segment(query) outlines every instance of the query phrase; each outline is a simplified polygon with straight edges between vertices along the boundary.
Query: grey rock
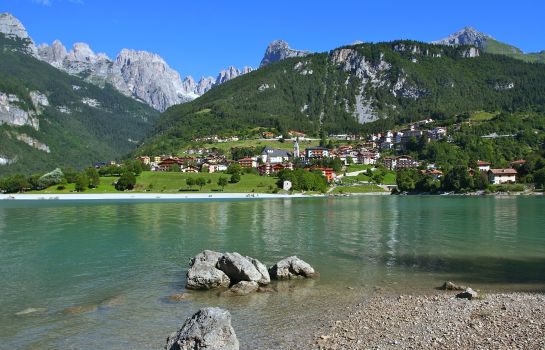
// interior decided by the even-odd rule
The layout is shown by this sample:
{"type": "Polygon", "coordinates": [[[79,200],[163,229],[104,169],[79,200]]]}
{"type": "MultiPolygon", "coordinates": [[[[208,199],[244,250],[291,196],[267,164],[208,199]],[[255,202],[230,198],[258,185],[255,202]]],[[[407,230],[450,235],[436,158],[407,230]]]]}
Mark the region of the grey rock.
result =
{"type": "Polygon", "coordinates": [[[472,299],[477,297],[478,295],[478,293],[473,290],[474,289],[468,288],[464,291],[456,295],[456,298],[458,298],[472,300],[472,299]]]}
{"type": "Polygon", "coordinates": [[[179,331],[171,334],[167,339],[166,350],[197,350],[201,349],[212,350],[239,350],[239,343],[234,330],[231,324],[231,316],[228,311],[218,308],[203,308],[185,321],[183,325],[179,331]]]}
{"type": "Polygon", "coordinates": [[[196,264],[202,264],[210,266],[215,267],[218,261],[223,255],[222,253],[214,251],[208,250],[204,250],[204,251],[196,255],[194,258],[190,259],[190,267],[194,266],[196,264]]]}
{"type": "Polygon", "coordinates": [[[64,60],[68,54],[68,53],[65,47],[59,40],[55,40],[51,45],[43,44],[38,47],[38,54],[40,59],[49,63],[57,68],[61,68],[64,60]]]}
{"type": "Polygon", "coordinates": [[[259,285],[257,282],[253,281],[242,281],[230,287],[229,291],[229,294],[236,295],[245,295],[250,294],[255,292],[259,289],[259,285]]]}
{"type": "Polygon", "coordinates": [[[228,287],[231,283],[231,281],[227,275],[222,271],[216,268],[216,264],[218,260],[222,255],[221,253],[205,250],[199,254],[190,261],[190,267],[187,273],[187,282],[186,287],[189,289],[211,289],[224,287],[228,287]]]}
{"type": "Polygon", "coordinates": [[[451,35],[446,38],[432,42],[433,44],[446,45],[453,46],[466,45],[474,46],[481,49],[485,48],[486,44],[489,39],[493,39],[491,36],[480,32],[471,27],[466,27],[461,30],[451,35]]]}
{"type": "Polygon", "coordinates": [[[269,44],[267,48],[263,58],[260,64],[260,68],[271,63],[293,57],[303,57],[307,56],[312,53],[309,51],[296,50],[289,47],[288,43],[282,40],[275,40],[269,44]]]}
{"type": "Polygon", "coordinates": [[[7,38],[31,39],[22,23],[15,17],[9,13],[0,13],[0,33],[3,33],[7,38]]]}
{"type": "Polygon", "coordinates": [[[258,270],[249,260],[238,253],[234,253],[225,253],[218,261],[216,267],[225,273],[230,278],[232,283],[237,283],[241,281],[252,281],[259,282],[263,277],[261,273],[258,270]]]}
{"type": "Polygon", "coordinates": [[[291,256],[284,259],[280,261],[273,266],[269,269],[269,273],[272,279],[277,279],[281,280],[285,279],[304,278],[314,277],[317,274],[313,267],[304,261],[295,256],[291,256]]]}
{"type": "Polygon", "coordinates": [[[261,285],[265,285],[269,284],[271,280],[270,277],[267,267],[257,259],[250,257],[247,256],[246,259],[249,260],[258,271],[261,275],[261,277],[257,282],[261,285]]]}
{"type": "Polygon", "coordinates": [[[17,102],[19,101],[18,97],[14,95],[6,94],[0,91],[0,125],[5,124],[13,126],[23,126],[27,125],[32,127],[37,130],[39,129],[39,121],[34,112],[30,110],[28,111],[24,110],[17,102]]]}
{"type": "Polygon", "coordinates": [[[467,289],[467,287],[462,285],[458,285],[450,281],[446,281],[439,289],[443,290],[447,290],[462,291],[467,289]]]}
{"type": "Polygon", "coordinates": [[[0,13],[0,33],[4,34],[7,38],[12,39],[21,39],[25,45],[23,45],[22,51],[33,56],[37,57],[37,49],[32,39],[31,39],[22,23],[15,17],[8,13],[0,13]]]}

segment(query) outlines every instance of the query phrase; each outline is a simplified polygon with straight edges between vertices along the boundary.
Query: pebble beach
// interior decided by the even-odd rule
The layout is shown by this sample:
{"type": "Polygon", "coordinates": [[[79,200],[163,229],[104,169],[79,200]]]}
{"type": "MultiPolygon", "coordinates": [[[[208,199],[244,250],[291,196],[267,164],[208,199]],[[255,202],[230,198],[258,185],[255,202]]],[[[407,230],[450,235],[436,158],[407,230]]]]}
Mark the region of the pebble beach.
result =
{"type": "Polygon", "coordinates": [[[348,308],[346,315],[323,326],[315,336],[312,344],[306,348],[319,349],[413,349],[435,348],[440,349],[545,349],[545,295],[528,293],[484,294],[472,300],[455,298],[456,292],[442,291],[429,295],[376,295],[348,308]]]}

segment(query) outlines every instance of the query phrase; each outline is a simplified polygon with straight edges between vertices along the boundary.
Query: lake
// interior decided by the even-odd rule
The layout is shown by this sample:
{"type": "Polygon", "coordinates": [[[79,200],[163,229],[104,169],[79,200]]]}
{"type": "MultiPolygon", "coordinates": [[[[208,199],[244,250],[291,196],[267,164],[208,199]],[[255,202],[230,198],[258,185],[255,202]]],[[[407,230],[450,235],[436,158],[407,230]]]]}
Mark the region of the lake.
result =
{"type": "Polygon", "coordinates": [[[220,306],[232,312],[234,327],[243,349],[290,348],[353,301],[374,293],[429,292],[448,279],[487,291],[545,291],[545,197],[363,196],[359,197],[191,202],[128,202],[0,201],[0,349],[82,349],[162,349],[167,336],[178,329],[186,318],[202,306],[220,306]],[[269,266],[286,256],[296,255],[314,266],[321,274],[318,279],[274,284],[278,292],[238,297],[222,296],[215,292],[184,291],[188,259],[205,249],[239,252],[259,259],[269,266]],[[190,292],[189,300],[174,303],[167,297],[180,292],[190,292]]]}

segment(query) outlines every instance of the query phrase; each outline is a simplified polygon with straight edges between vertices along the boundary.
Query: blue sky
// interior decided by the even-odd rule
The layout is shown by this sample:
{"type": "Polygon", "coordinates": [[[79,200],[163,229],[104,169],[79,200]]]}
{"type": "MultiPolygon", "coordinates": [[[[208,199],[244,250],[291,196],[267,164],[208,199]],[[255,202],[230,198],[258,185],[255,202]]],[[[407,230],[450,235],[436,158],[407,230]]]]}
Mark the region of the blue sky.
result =
{"type": "Polygon", "coordinates": [[[499,40],[513,44],[528,52],[545,50],[545,28],[543,21],[545,2],[540,0],[496,1],[395,0],[327,1],[316,0],[312,1],[284,0],[265,1],[157,0],[150,1],[106,0],[1,0],[0,12],[10,12],[20,19],[37,43],[48,42],[59,39],[68,47],[79,41],[88,42],[95,52],[104,52],[113,58],[123,47],[157,52],[183,76],[216,75],[219,70],[230,65],[241,67],[245,65],[258,66],[268,43],[275,39],[285,39],[293,48],[324,51],[358,40],[377,42],[398,39],[410,39],[429,41],[441,38],[469,24],[499,40]]]}

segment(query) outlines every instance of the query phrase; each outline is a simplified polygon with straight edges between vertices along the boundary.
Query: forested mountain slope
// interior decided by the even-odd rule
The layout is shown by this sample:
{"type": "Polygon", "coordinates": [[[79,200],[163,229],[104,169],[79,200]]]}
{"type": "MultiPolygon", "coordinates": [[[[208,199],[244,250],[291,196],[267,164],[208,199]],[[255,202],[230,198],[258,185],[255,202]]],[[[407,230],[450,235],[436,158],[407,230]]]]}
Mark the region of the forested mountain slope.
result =
{"type": "Polygon", "coordinates": [[[209,135],[243,135],[254,132],[257,127],[271,128],[281,132],[294,129],[317,135],[322,130],[327,133],[359,132],[363,130],[379,130],[397,124],[424,118],[445,119],[462,113],[480,110],[497,111],[543,110],[545,103],[545,70],[541,64],[528,63],[501,55],[488,54],[469,46],[444,46],[411,41],[395,41],[375,44],[367,43],[343,47],[324,53],[288,59],[274,63],[217,87],[195,101],[173,107],[162,114],[155,130],[155,136],[145,142],[138,152],[171,152],[193,138],[209,135]]]}
{"type": "Polygon", "coordinates": [[[29,42],[25,39],[10,37],[0,34],[0,175],[16,172],[28,173],[48,170],[60,166],[84,167],[96,162],[119,158],[130,152],[148,135],[157,117],[158,113],[149,106],[123,95],[108,85],[103,88],[87,83],[81,79],[63,72],[44,62],[38,60],[27,52],[29,42]]]}

